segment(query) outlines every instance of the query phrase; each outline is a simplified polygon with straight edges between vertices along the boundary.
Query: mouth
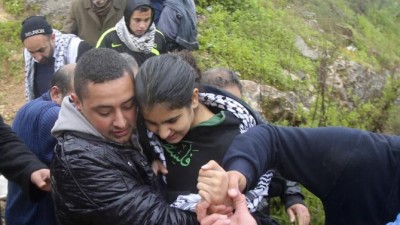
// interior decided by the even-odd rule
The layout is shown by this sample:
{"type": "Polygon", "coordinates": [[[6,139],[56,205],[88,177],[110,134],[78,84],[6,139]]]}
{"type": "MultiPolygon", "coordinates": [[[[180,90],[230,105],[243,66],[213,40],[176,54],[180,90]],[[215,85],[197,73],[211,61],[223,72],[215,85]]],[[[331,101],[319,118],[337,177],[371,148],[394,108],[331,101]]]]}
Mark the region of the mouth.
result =
{"type": "Polygon", "coordinates": [[[174,134],[169,136],[166,138],[166,141],[170,143],[174,143],[175,140],[176,142],[177,136],[178,135],[174,134]]]}
{"type": "Polygon", "coordinates": [[[128,135],[129,131],[129,129],[125,129],[123,130],[113,131],[114,136],[118,138],[123,137],[127,135],[128,135]]]}

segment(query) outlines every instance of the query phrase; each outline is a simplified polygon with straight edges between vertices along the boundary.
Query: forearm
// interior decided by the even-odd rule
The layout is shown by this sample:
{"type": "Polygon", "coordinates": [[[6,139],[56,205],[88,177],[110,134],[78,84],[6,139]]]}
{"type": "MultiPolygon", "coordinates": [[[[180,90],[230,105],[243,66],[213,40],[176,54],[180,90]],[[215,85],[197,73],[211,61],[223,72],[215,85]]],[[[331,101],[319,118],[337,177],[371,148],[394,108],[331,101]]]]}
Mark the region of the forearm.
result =
{"type": "Polygon", "coordinates": [[[33,171],[40,169],[47,168],[47,166],[40,161],[33,153],[29,151],[25,145],[20,141],[16,135],[7,124],[3,123],[2,119],[0,119],[0,150],[1,154],[0,161],[0,172],[8,179],[20,185],[22,189],[27,196],[30,196],[32,189],[34,189],[33,185],[30,180],[30,177],[33,171]]]}

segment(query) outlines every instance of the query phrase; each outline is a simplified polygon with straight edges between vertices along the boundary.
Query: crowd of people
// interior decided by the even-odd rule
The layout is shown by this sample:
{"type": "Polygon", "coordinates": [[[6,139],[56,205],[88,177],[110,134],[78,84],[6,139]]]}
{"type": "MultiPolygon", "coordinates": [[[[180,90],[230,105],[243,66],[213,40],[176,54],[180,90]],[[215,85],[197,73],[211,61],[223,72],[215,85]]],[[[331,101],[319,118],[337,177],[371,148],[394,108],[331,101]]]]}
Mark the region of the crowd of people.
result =
{"type": "Polygon", "coordinates": [[[0,171],[9,181],[5,218],[8,225],[36,224],[47,225],[107,224],[142,225],[189,224],[215,225],[224,224],[247,224],[273,225],[280,224],[269,216],[268,200],[280,196],[291,223],[309,225],[312,219],[301,192],[300,184],[321,199],[325,212],[327,225],[364,224],[384,224],[394,221],[400,210],[400,137],[373,133],[349,128],[308,128],[280,127],[269,124],[242,99],[242,87],[237,72],[223,68],[211,68],[202,73],[191,51],[198,49],[196,8],[194,0],[73,0],[65,24],[60,31],[53,29],[44,16],[30,16],[23,21],[20,36],[24,48],[26,104],[19,109],[11,128],[0,119],[0,171]]]}

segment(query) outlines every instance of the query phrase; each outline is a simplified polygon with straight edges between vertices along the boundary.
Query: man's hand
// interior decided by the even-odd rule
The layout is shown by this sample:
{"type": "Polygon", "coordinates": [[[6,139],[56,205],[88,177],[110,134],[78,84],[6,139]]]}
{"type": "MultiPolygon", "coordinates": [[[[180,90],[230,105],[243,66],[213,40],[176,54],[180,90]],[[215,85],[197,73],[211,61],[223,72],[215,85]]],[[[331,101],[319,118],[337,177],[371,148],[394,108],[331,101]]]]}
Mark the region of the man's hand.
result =
{"type": "Polygon", "coordinates": [[[228,185],[229,179],[228,175],[225,171],[219,164],[212,160],[207,163],[207,164],[202,166],[199,172],[198,182],[197,187],[199,190],[199,195],[206,201],[213,205],[217,205],[224,204],[227,199],[228,185]]]}
{"type": "Polygon", "coordinates": [[[229,189],[228,194],[232,199],[236,210],[234,214],[228,215],[223,215],[215,213],[207,216],[207,209],[210,203],[204,202],[199,203],[197,209],[196,207],[197,218],[201,225],[229,225],[227,224],[234,225],[256,225],[256,222],[249,212],[246,204],[246,200],[244,195],[240,193],[237,189],[229,189]]]}
{"type": "Polygon", "coordinates": [[[50,176],[50,170],[48,169],[41,169],[34,171],[31,175],[31,182],[35,185],[41,190],[49,192],[51,191],[50,176]]]}
{"type": "Polygon", "coordinates": [[[290,222],[293,223],[296,221],[296,216],[297,218],[297,224],[300,225],[309,225],[310,223],[310,214],[308,208],[302,204],[295,204],[291,206],[286,210],[290,219],[290,222]]]}

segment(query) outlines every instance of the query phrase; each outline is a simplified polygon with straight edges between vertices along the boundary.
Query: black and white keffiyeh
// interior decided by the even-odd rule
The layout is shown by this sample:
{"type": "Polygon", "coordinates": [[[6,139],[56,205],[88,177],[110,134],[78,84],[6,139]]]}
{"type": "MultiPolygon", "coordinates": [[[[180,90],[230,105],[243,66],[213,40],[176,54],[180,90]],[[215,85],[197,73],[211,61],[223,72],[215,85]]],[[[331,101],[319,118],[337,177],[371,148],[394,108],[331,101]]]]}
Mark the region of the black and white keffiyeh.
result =
{"type": "MultiPolygon", "coordinates": [[[[205,105],[211,107],[216,107],[223,110],[232,112],[241,122],[239,126],[240,133],[245,133],[248,129],[257,125],[256,120],[249,110],[239,102],[227,96],[210,93],[200,93],[199,98],[200,102],[205,105]]],[[[260,179],[255,189],[251,190],[246,193],[246,201],[250,212],[256,211],[258,205],[262,199],[268,195],[268,188],[273,175],[272,171],[267,171],[260,179]]],[[[196,204],[198,203],[201,198],[198,194],[192,194],[188,195],[180,195],[171,206],[179,209],[186,210],[195,211],[196,204]]],[[[148,136],[152,149],[165,166],[166,168],[166,160],[162,146],[158,138],[154,133],[147,131],[148,136]]],[[[165,176],[163,181],[166,181],[165,176]]]]}
{"type": "Polygon", "coordinates": [[[156,29],[154,23],[151,24],[148,30],[145,34],[140,37],[137,37],[129,32],[123,16],[118,22],[115,27],[116,27],[116,29],[117,35],[124,44],[131,50],[135,52],[150,53],[154,45],[154,41],[156,29]]]}
{"type": "MultiPolygon", "coordinates": [[[[54,66],[54,71],[56,71],[66,64],[75,62],[78,50],[79,41],[72,42],[71,40],[75,39],[79,39],[76,35],[72,34],[64,34],[57,30],[53,28],[53,33],[55,36],[54,53],[53,55],[55,59],[54,66]],[[71,49],[77,49],[73,52],[69,51],[71,49]],[[70,62],[67,60],[71,58],[70,62]],[[73,46],[69,46],[72,44],[73,46]]],[[[28,102],[29,101],[34,99],[34,93],[33,89],[34,79],[34,64],[35,60],[25,47],[24,51],[25,73],[25,91],[28,102]]]]}

